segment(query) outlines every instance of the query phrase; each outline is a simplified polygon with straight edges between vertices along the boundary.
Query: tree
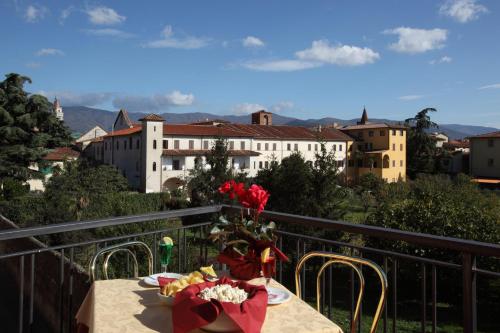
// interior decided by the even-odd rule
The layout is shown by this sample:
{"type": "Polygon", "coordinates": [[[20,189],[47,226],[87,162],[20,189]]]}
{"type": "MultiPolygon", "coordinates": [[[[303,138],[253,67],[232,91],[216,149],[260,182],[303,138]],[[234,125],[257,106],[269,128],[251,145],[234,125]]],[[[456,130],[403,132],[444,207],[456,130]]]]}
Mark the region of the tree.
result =
{"type": "Polygon", "coordinates": [[[437,151],[435,141],[433,138],[428,135],[428,130],[434,128],[438,128],[438,125],[430,120],[429,112],[436,112],[436,109],[432,108],[426,108],[418,112],[415,117],[406,119],[405,124],[409,127],[407,143],[407,172],[410,178],[414,179],[418,173],[434,173],[436,168],[435,159],[437,151]]]}
{"type": "Polygon", "coordinates": [[[52,105],[45,97],[24,91],[24,83],[31,83],[30,78],[12,73],[7,75],[5,80],[0,83],[0,179],[11,178],[21,181],[25,181],[30,178],[40,178],[42,174],[29,168],[32,164],[38,164],[40,168],[44,166],[43,156],[47,153],[50,148],[69,145],[71,141],[70,132],[61,121],[56,118],[52,111],[52,105]]]}

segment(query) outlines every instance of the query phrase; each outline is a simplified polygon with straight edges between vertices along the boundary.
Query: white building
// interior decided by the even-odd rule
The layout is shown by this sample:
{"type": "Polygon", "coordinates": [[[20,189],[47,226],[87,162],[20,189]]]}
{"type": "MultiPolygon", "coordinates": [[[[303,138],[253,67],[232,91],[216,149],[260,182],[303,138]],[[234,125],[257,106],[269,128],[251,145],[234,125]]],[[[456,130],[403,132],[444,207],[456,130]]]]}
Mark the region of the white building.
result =
{"type": "Polygon", "coordinates": [[[75,140],[76,143],[80,146],[82,151],[84,151],[90,143],[103,136],[107,135],[107,132],[99,126],[95,126],[75,140]]]}
{"type": "Polygon", "coordinates": [[[61,121],[65,120],[64,119],[64,115],[63,110],[58,99],[56,98],[55,97],[53,104],[53,111],[56,117],[61,121]]]}
{"type": "Polygon", "coordinates": [[[183,184],[189,174],[189,170],[194,168],[195,163],[205,163],[205,156],[210,150],[215,140],[220,136],[228,141],[230,162],[233,170],[245,172],[250,176],[255,176],[260,169],[266,168],[273,159],[279,162],[284,158],[299,151],[306,160],[313,161],[322,141],[326,143],[326,148],[334,152],[341,173],[345,174],[347,147],[352,138],[336,129],[330,128],[318,131],[296,126],[272,126],[272,113],[262,111],[252,114],[252,124],[235,124],[222,121],[212,121],[190,124],[172,124],[164,123],[164,119],[153,113],[140,119],[140,124],[132,124],[125,110],[120,110],[114,125],[114,131],[92,142],[88,149],[93,152],[93,158],[103,163],[116,166],[127,178],[131,186],[145,192],[157,192],[176,189],[183,184]]]}

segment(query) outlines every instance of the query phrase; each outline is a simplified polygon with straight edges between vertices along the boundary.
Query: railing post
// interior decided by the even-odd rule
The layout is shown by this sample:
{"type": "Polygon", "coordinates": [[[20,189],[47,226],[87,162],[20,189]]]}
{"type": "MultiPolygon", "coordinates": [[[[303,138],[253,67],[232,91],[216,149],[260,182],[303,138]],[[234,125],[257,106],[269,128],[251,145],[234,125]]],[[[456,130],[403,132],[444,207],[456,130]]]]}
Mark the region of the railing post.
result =
{"type": "Polygon", "coordinates": [[[476,275],[472,268],[475,267],[475,258],[469,253],[462,253],[462,263],[463,285],[462,291],[463,295],[463,329],[465,333],[474,333],[477,331],[476,310],[476,275]]]}

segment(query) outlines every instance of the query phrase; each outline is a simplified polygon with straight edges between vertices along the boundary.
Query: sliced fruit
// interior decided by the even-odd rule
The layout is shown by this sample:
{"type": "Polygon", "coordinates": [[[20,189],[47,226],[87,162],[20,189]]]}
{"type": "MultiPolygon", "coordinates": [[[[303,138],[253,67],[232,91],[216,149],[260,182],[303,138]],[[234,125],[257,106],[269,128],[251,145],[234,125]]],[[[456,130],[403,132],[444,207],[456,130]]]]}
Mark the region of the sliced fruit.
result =
{"type": "Polygon", "coordinates": [[[173,241],[170,237],[166,236],[162,238],[162,243],[166,245],[173,245],[173,241]]]}
{"type": "Polygon", "coordinates": [[[201,272],[209,276],[213,277],[217,277],[217,275],[214,269],[213,270],[213,265],[209,265],[211,266],[201,267],[200,268],[201,272]]]}
{"type": "Polygon", "coordinates": [[[271,249],[269,247],[265,249],[261,252],[261,261],[263,262],[267,262],[269,259],[270,255],[270,251],[271,249]]]}

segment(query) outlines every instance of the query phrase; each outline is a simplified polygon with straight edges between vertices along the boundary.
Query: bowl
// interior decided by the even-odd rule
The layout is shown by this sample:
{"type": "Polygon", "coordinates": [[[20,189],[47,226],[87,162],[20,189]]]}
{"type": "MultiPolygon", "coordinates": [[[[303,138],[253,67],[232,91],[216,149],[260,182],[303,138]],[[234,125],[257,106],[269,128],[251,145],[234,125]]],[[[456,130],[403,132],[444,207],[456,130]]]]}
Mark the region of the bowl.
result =
{"type": "Polygon", "coordinates": [[[173,305],[175,298],[174,296],[168,296],[164,295],[159,292],[157,294],[161,302],[170,307],[173,306],[173,305]]]}
{"type": "Polygon", "coordinates": [[[241,331],[240,327],[236,325],[234,321],[228,316],[223,311],[217,318],[215,321],[209,324],[202,327],[200,328],[206,331],[213,332],[237,332],[241,331]]]}

